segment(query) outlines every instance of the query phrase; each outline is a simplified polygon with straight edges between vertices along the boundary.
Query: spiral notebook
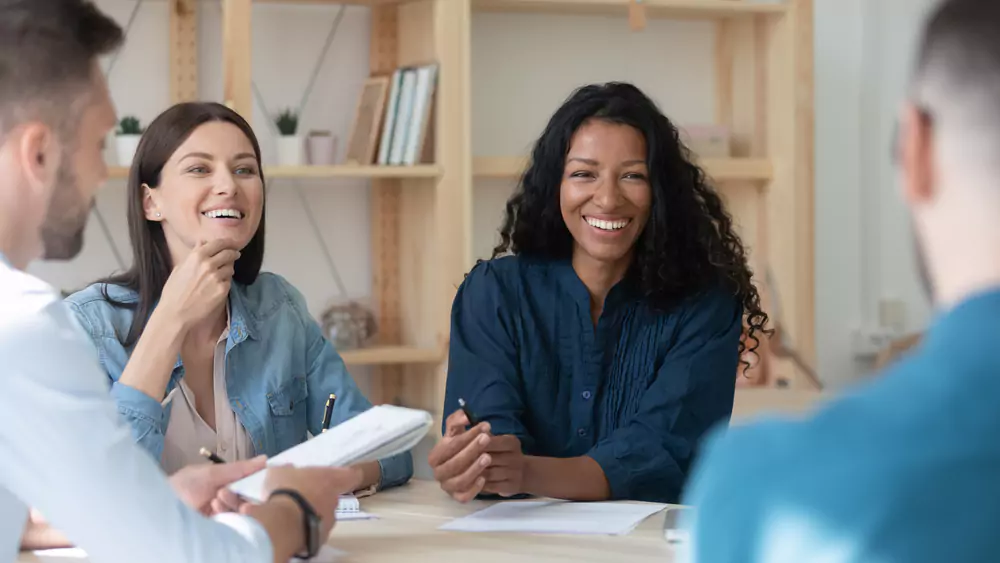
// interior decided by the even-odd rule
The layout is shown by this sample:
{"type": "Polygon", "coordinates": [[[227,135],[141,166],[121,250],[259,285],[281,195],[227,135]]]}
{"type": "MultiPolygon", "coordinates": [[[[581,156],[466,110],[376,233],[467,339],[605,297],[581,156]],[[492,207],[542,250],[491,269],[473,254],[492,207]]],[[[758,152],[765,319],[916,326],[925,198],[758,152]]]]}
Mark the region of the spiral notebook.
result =
{"type": "MultiPolygon", "coordinates": [[[[390,405],[378,405],[318,435],[269,459],[267,465],[292,465],[298,467],[342,467],[382,459],[408,451],[426,436],[433,422],[431,415],[425,411],[390,405]]],[[[233,492],[251,501],[261,502],[266,469],[233,483],[229,487],[233,492]]]]}

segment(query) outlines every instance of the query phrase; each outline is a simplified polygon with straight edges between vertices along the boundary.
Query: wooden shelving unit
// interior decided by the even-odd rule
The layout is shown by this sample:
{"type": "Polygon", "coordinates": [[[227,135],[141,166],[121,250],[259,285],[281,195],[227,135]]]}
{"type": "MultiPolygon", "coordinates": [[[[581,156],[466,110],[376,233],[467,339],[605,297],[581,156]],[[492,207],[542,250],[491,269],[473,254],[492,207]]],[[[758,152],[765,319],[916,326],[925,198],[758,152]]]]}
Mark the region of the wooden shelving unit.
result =
{"type": "MultiPolygon", "coordinates": [[[[372,9],[369,59],[371,74],[390,74],[396,67],[437,62],[439,74],[435,103],[434,122],[434,162],[410,167],[351,166],[266,168],[267,178],[368,178],[372,192],[373,301],[376,305],[381,342],[371,348],[341,353],[348,366],[376,366],[375,403],[388,402],[425,408],[441,417],[449,331],[450,306],[456,289],[473,262],[472,241],[473,183],[480,179],[516,180],[526,161],[522,156],[473,156],[471,104],[471,41],[473,12],[492,12],[609,15],[607,25],[629,25],[630,0],[222,0],[222,25],[224,102],[246,117],[252,116],[251,63],[254,3],[363,5],[372,9]]],[[[752,226],[744,234],[760,282],[770,270],[781,290],[782,325],[807,360],[814,360],[813,277],[812,0],[789,0],[779,3],[745,0],[642,0],[645,18],[692,18],[715,21],[716,122],[733,130],[733,157],[701,161],[708,174],[737,205],[731,209],[738,222],[752,226]]],[[[173,100],[180,101],[196,95],[197,73],[186,54],[196,52],[195,0],[172,0],[171,22],[173,100]]],[[[763,381],[781,377],[797,382],[793,367],[765,353],[763,381]]],[[[126,168],[112,168],[111,177],[126,177],[126,168]]],[[[765,306],[774,308],[765,289],[765,306]]]]}
{"type": "MultiPolygon", "coordinates": [[[[370,166],[348,165],[320,166],[266,166],[264,170],[265,178],[270,179],[318,179],[341,178],[359,178],[432,179],[441,176],[441,168],[435,165],[426,164],[411,166],[370,166]]],[[[128,177],[129,169],[125,167],[113,166],[109,168],[109,177],[115,179],[123,179],[128,177]]]]}
{"type": "MultiPolygon", "coordinates": [[[[672,18],[698,18],[721,19],[784,13],[789,8],[783,3],[773,3],[753,2],[742,0],[642,0],[646,13],[649,17],[672,18]]],[[[486,12],[503,12],[580,14],[626,15],[633,0],[473,0],[474,10],[486,12]]]]}
{"type": "Polygon", "coordinates": [[[428,349],[404,346],[375,346],[373,347],[353,350],[341,351],[340,354],[346,364],[350,366],[373,365],[428,364],[440,363],[445,357],[446,351],[439,349],[428,349]]]}

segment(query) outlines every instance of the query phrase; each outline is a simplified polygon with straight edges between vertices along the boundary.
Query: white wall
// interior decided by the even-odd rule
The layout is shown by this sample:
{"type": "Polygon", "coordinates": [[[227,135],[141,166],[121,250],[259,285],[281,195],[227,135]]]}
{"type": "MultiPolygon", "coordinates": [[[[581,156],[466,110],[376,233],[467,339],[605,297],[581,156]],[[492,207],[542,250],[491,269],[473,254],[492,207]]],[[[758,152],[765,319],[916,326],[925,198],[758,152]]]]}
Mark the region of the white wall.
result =
{"type": "Polygon", "coordinates": [[[822,378],[833,386],[850,382],[870,370],[870,361],[855,360],[852,340],[855,329],[879,325],[879,305],[882,300],[899,301],[905,310],[904,332],[920,330],[928,320],[929,308],[916,277],[907,213],[898,195],[890,150],[893,127],[906,86],[922,18],[935,0],[817,0],[815,5],[816,115],[816,329],[819,370],[822,378]]]}
{"type": "MultiPolygon", "coordinates": [[[[914,275],[906,215],[896,197],[888,146],[897,101],[904,86],[912,44],[922,11],[933,0],[816,0],[816,170],[817,330],[820,374],[833,385],[851,381],[867,367],[852,357],[851,338],[854,328],[875,323],[879,299],[894,298],[905,303],[909,328],[920,328],[928,312],[914,275]]],[[[712,119],[714,76],[711,69],[712,27],[700,22],[651,21],[645,33],[630,33],[625,21],[598,17],[477,14],[473,21],[473,150],[478,156],[523,154],[557,105],[580,83],[615,79],[633,81],[643,88],[679,123],[702,122],[712,119]]],[[[253,72],[270,112],[298,102],[337,8],[332,6],[288,6],[262,4],[254,5],[253,72]]],[[[111,77],[111,88],[120,114],[137,114],[145,124],[168,105],[167,3],[152,1],[143,4],[111,77]]],[[[271,181],[268,199],[268,240],[265,268],[286,276],[303,291],[315,315],[338,293],[289,180],[271,181]]],[[[301,182],[307,202],[322,222],[322,233],[351,296],[362,297],[369,293],[371,272],[367,185],[359,181],[301,182]]],[[[302,129],[331,128],[339,137],[342,156],[357,94],[367,72],[369,13],[365,8],[349,7],[304,115],[302,129]]],[[[119,268],[96,220],[87,230],[87,245],[79,258],[67,264],[36,264],[31,270],[61,288],[75,288],[119,268]]],[[[204,99],[221,100],[220,8],[217,2],[201,2],[200,87],[204,99]]],[[[477,182],[475,253],[487,256],[510,184],[504,182],[477,182]]],[[[122,181],[111,181],[97,201],[119,249],[128,254],[122,181]]],[[[274,144],[260,106],[252,117],[267,160],[274,160],[274,144]]],[[[135,0],[98,0],[98,4],[124,25],[135,0]]],[[[354,370],[364,383],[365,370],[354,370]]]]}

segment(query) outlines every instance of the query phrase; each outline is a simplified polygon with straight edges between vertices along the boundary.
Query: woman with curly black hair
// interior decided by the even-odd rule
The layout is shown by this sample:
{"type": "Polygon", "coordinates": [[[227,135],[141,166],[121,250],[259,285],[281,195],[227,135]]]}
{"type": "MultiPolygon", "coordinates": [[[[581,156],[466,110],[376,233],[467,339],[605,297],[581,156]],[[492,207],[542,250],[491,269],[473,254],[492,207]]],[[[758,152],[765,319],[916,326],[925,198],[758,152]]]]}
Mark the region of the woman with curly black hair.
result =
{"type": "Polygon", "coordinates": [[[479,421],[470,421],[462,409],[453,412],[444,423],[444,436],[428,458],[443,489],[462,502],[484,493],[508,496],[522,493],[576,500],[624,499],[677,502],[700,437],[715,424],[729,421],[741,354],[756,344],[766,322],[743,247],[720,200],[679,139],[677,129],[640,90],[629,84],[611,83],[580,88],[556,112],[533,149],[530,165],[509,202],[494,259],[476,264],[459,289],[453,307],[445,412],[456,410],[460,397],[479,421]]]}

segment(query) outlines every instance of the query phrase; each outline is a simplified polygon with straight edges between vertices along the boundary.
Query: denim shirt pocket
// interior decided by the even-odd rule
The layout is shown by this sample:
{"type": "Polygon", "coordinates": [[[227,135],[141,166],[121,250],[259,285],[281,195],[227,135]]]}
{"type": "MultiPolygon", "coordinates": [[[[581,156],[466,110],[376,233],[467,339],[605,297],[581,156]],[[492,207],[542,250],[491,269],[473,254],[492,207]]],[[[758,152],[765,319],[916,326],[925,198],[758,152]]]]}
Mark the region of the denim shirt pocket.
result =
{"type": "Polygon", "coordinates": [[[308,391],[306,377],[294,377],[278,389],[267,393],[267,397],[270,413],[270,417],[278,450],[283,451],[306,440],[308,427],[307,420],[307,404],[308,391]]]}

